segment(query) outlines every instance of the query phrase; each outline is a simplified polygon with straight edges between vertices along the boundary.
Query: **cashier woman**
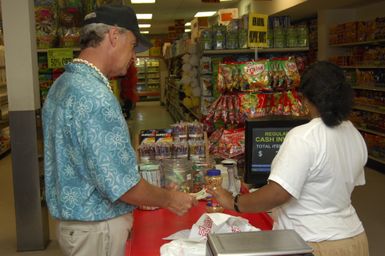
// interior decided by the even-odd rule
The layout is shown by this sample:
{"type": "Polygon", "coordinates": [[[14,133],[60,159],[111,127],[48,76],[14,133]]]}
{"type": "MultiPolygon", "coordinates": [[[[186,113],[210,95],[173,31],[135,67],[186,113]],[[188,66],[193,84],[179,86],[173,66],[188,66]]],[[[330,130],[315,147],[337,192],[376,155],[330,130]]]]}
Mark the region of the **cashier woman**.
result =
{"type": "Polygon", "coordinates": [[[268,179],[268,184],[252,193],[237,196],[233,198],[232,194],[222,188],[214,190],[208,189],[209,193],[213,194],[225,208],[242,212],[259,212],[272,210],[274,222],[273,229],[294,229],[314,250],[314,255],[331,256],[360,256],[369,255],[367,237],[362,224],[351,202],[351,194],[355,186],[365,185],[364,167],[367,160],[367,148],[361,135],[348,119],[352,106],[353,91],[346,81],[342,70],[336,65],[324,61],[313,64],[303,75],[299,90],[302,94],[304,102],[310,111],[311,121],[305,124],[292,129],[287,135],[278,153],[272,163],[271,173],[268,179]]]}

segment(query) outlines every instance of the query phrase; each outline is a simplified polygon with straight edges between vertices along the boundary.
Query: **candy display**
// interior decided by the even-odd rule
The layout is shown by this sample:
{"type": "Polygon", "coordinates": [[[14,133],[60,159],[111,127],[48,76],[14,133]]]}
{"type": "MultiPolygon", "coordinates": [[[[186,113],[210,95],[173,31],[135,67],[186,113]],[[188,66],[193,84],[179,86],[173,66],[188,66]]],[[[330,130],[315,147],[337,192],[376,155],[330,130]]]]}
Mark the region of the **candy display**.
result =
{"type": "Polygon", "coordinates": [[[56,4],[54,0],[48,1],[35,1],[35,17],[37,45],[38,48],[50,48],[55,45],[57,29],[56,12],[55,13],[56,8],[56,4]]]}
{"type": "Polygon", "coordinates": [[[245,120],[245,116],[240,110],[240,104],[239,99],[237,94],[233,94],[231,95],[223,95],[218,98],[211,106],[208,112],[203,121],[203,122],[211,131],[219,127],[239,127],[243,125],[245,120]]]}
{"type": "Polygon", "coordinates": [[[164,187],[171,187],[183,192],[188,192],[186,193],[192,192],[193,185],[192,172],[192,162],[187,159],[163,159],[161,162],[161,167],[162,173],[164,177],[164,187]]]}
{"type": "Polygon", "coordinates": [[[215,161],[211,158],[209,159],[205,159],[193,160],[192,171],[193,169],[193,188],[192,193],[196,193],[200,191],[204,188],[205,182],[204,177],[209,169],[211,169],[215,167],[215,161]]]}

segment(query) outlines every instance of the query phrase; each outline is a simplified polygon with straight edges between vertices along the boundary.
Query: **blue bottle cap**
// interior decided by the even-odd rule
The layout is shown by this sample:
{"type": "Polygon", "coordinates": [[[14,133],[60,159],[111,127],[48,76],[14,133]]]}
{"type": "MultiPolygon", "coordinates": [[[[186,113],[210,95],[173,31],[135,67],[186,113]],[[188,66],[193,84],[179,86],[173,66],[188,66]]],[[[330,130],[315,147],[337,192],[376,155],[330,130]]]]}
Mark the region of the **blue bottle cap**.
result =
{"type": "Polygon", "coordinates": [[[221,175],[221,171],[217,169],[211,169],[207,171],[207,176],[219,176],[221,175]]]}

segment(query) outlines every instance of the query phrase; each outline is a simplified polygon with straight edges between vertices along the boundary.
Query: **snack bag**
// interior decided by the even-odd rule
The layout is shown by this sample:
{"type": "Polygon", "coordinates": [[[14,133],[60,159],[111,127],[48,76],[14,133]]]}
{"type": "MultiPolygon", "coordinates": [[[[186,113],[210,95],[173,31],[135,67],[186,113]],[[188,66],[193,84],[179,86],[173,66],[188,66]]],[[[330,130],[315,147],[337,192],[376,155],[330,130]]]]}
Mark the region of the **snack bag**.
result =
{"type": "Polygon", "coordinates": [[[222,93],[226,92],[230,92],[235,90],[239,88],[239,74],[238,65],[235,63],[228,64],[222,63],[219,66],[218,73],[217,90],[222,93]]]}
{"type": "Polygon", "coordinates": [[[243,87],[246,91],[250,91],[254,92],[259,91],[271,91],[269,84],[269,79],[268,75],[269,69],[268,61],[263,59],[257,61],[247,62],[240,65],[240,70],[241,74],[243,87]]]}
{"type": "Polygon", "coordinates": [[[286,88],[289,89],[295,88],[299,86],[300,82],[300,75],[298,71],[296,63],[294,58],[291,57],[286,60],[283,61],[282,64],[284,70],[286,75],[286,88]]]}

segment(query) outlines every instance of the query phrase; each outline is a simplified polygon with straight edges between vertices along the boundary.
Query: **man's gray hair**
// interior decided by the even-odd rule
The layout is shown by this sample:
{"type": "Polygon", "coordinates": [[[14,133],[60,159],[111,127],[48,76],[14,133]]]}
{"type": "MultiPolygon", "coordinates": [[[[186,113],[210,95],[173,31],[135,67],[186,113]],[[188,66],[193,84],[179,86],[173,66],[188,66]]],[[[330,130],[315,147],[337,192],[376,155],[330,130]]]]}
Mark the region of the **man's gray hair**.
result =
{"type": "MultiPolygon", "coordinates": [[[[80,47],[82,50],[89,47],[96,47],[100,45],[104,38],[106,33],[112,28],[117,26],[114,26],[108,25],[101,23],[94,23],[86,25],[81,29],[80,34],[80,47]]],[[[120,33],[124,33],[128,30],[127,29],[119,27],[116,28],[118,28],[120,33]]]]}

